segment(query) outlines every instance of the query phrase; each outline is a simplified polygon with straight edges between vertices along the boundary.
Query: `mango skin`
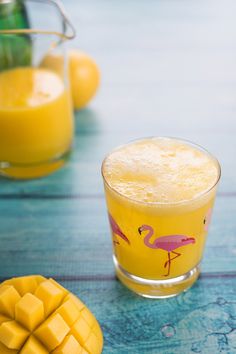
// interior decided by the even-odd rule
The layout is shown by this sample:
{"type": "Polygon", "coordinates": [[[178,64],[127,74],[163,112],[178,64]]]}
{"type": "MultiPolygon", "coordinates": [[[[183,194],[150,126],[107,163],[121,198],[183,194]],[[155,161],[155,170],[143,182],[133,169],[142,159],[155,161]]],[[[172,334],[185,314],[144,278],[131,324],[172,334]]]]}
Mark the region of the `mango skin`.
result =
{"type": "Polygon", "coordinates": [[[54,280],[38,275],[21,277],[9,279],[0,284],[0,353],[25,354],[101,354],[103,346],[103,335],[99,324],[94,316],[81,300],[67,290],[54,280]]]}

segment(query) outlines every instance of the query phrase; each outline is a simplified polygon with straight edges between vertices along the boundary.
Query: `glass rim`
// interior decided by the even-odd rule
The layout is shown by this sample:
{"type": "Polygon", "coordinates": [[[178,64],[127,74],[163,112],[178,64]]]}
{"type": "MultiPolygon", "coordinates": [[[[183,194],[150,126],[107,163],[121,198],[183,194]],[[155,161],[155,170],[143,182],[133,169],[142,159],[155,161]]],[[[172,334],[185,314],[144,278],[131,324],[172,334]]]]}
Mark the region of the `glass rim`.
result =
{"type": "MultiPolygon", "coordinates": [[[[54,35],[58,36],[61,40],[70,40],[75,38],[76,34],[75,28],[69,19],[64,8],[64,7],[63,3],[59,0],[25,0],[28,1],[42,3],[49,4],[53,5],[59,12],[62,18],[63,22],[63,32],[47,30],[39,29],[30,29],[24,28],[20,29],[16,29],[0,30],[0,35],[7,34],[5,35],[18,34],[31,34],[54,35]],[[70,33],[67,33],[67,29],[69,29],[70,33]]],[[[3,0],[2,4],[6,4],[11,2],[13,0],[3,0]]]]}
{"type": "Polygon", "coordinates": [[[104,183],[116,194],[125,199],[133,203],[140,204],[148,206],[167,206],[165,207],[172,206],[184,205],[190,203],[191,203],[200,199],[212,191],[218,184],[220,180],[221,176],[221,166],[217,158],[206,149],[202,147],[202,146],[187,139],[180,138],[176,137],[166,136],[150,136],[146,137],[134,139],[127,143],[120,145],[113,149],[107,154],[103,160],[101,167],[101,172],[103,179],[104,183]],[[107,160],[114,152],[118,151],[124,147],[132,144],[136,142],[147,140],[151,140],[154,139],[165,139],[174,140],[185,143],[203,152],[209,156],[216,164],[218,174],[215,183],[206,190],[194,197],[195,198],[174,202],[151,202],[141,201],[127,196],[119,192],[113,187],[109,184],[104,174],[104,165],[107,160]]]}

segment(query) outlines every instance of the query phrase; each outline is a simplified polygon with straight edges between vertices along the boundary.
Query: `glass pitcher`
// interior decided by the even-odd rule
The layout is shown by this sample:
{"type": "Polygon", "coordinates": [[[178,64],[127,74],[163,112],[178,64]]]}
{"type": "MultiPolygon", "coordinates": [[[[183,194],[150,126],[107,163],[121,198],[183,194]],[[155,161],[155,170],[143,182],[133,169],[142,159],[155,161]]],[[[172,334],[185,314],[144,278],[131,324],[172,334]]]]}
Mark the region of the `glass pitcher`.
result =
{"type": "Polygon", "coordinates": [[[52,0],[0,0],[0,175],[11,178],[22,179],[41,177],[54,171],[63,165],[71,149],[74,130],[74,124],[65,50],[65,44],[67,40],[74,38],[75,32],[73,27],[67,18],[60,2],[52,0]]]}

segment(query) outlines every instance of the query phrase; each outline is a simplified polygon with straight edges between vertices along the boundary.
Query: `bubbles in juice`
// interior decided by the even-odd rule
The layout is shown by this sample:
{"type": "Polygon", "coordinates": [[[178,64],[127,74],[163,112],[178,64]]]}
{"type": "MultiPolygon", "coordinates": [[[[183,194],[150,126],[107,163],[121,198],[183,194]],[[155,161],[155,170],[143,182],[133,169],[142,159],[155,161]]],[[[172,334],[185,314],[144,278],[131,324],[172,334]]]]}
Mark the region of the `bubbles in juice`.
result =
{"type": "Polygon", "coordinates": [[[173,203],[192,200],[207,191],[217,182],[218,176],[218,167],[216,161],[208,154],[182,141],[166,138],[153,138],[140,140],[124,146],[116,150],[105,160],[103,168],[104,177],[111,188],[124,196],[140,202],[173,203]]]}

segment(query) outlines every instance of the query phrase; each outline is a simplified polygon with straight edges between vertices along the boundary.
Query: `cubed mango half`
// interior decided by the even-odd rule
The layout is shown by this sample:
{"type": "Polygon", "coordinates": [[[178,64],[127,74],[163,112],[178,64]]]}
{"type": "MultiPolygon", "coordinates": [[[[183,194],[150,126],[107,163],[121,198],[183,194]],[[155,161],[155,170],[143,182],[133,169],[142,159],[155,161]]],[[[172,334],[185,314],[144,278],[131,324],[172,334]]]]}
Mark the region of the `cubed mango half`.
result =
{"type": "Polygon", "coordinates": [[[54,280],[36,275],[10,279],[0,284],[0,354],[52,354],[101,354],[103,345],[103,337],[101,329],[96,319],[83,302],[54,280]]]}

